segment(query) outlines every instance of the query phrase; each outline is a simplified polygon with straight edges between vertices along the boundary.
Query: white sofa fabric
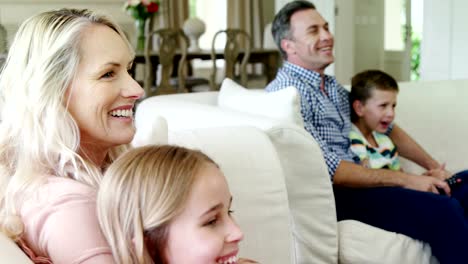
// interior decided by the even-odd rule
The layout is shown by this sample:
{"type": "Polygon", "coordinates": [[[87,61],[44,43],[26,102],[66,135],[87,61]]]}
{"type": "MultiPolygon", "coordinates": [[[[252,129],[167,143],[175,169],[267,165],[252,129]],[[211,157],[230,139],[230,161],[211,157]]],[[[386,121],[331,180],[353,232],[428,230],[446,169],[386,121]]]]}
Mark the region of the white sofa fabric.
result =
{"type": "MultiPolygon", "coordinates": [[[[218,92],[208,92],[154,97],[144,100],[138,107],[136,115],[137,135],[133,144],[140,145],[151,143],[172,143],[200,149],[212,157],[218,162],[228,179],[234,198],[233,206],[238,220],[245,234],[245,238],[241,245],[241,254],[267,264],[302,263],[438,263],[431,255],[430,246],[402,235],[390,232],[351,220],[337,222],[331,185],[320,150],[315,142],[303,128],[271,118],[217,107],[218,92]]],[[[401,126],[438,160],[447,162],[447,168],[453,172],[467,168],[468,130],[468,113],[465,102],[468,97],[468,80],[400,83],[396,122],[401,126]]],[[[0,263],[31,263],[24,254],[11,240],[0,234],[0,263]]],[[[404,170],[420,172],[421,168],[409,162],[403,162],[404,170]]]]}
{"type": "Polygon", "coordinates": [[[10,264],[31,264],[33,263],[21,249],[16,245],[14,241],[9,238],[4,234],[0,231],[0,263],[10,264]]]}
{"type": "MultiPolygon", "coordinates": [[[[280,161],[288,198],[291,221],[290,231],[293,236],[292,246],[283,250],[292,250],[292,263],[437,263],[428,245],[403,235],[390,232],[355,221],[350,220],[337,223],[332,188],[321,152],[315,141],[302,127],[269,117],[218,107],[217,92],[198,94],[183,94],[153,97],[143,101],[137,110],[136,116],[137,126],[150,122],[157,116],[163,116],[168,122],[169,140],[172,134],[187,130],[197,130],[201,128],[214,129],[218,127],[226,127],[234,131],[240,126],[250,126],[258,128],[268,136],[280,161]]],[[[444,81],[400,83],[396,122],[401,126],[438,160],[447,163],[447,168],[453,172],[466,168],[468,117],[464,101],[468,98],[468,79],[467,80],[444,81]]],[[[404,170],[421,173],[421,168],[407,161],[403,161],[404,170]]],[[[255,158],[264,155],[261,147],[253,143],[246,153],[256,152],[255,158]]],[[[218,142],[221,151],[230,152],[222,145],[235,139],[226,138],[224,142],[218,142]]],[[[277,202],[272,200],[270,206],[274,207],[277,202]]],[[[269,248],[268,239],[263,246],[269,248]]],[[[240,218],[254,216],[237,215],[240,218]]],[[[250,234],[246,231],[246,242],[250,234]]],[[[263,263],[282,263],[275,261],[263,263]]],[[[282,253],[272,250],[280,256],[282,253]]]]}
{"type": "MultiPolygon", "coordinates": [[[[267,137],[268,143],[275,147],[269,150],[273,153],[266,153],[261,141],[251,141],[249,147],[243,149],[236,155],[248,155],[252,164],[263,163],[264,156],[274,155],[276,159],[269,159],[265,166],[277,168],[277,172],[286,184],[290,184],[297,180],[302,187],[291,190],[284,186],[288,198],[285,202],[288,209],[287,216],[292,220],[286,231],[293,237],[288,247],[272,248],[271,237],[279,229],[266,229],[262,226],[253,227],[263,229],[262,244],[262,250],[245,256],[258,260],[262,263],[337,263],[337,242],[336,233],[337,227],[333,196],[331,189],[331,184],[328,177],[309,177],[311,165],[321,172],[317,175],[323,175],[327,171],[321,159],[315,159],[321,152],[317,144],[306,131],[289,124],[284,125],[279,121],[265,117],[250,115],[208,105],[199,105],[190,101],[190,95],[175,95],[154,97],[144,101],[140,104],[136,113],[136,121],[137,129],[144,124],[154,122],[154,116],[164,116],[168,121],[168,143],[194,147],[203,151],[207,152],[206,145],[218,148],[221,153],[234,151],[227,145],[232,144],[240,144],[244,138],[237,139],[227,135],[221,135],[222,141],[210,136],[206,138],[207,142],[197,142],[198,138],[185,138],[181,136],[189,132],[204,130],[206,134],[212,130],[218,131],[223,127],[234,134],[241,133],[243,129],[255,128],[267,137]],[[278,260],[284,255],[292,255],[291,261],[286,262],[278,260]],[[262,251],[267,251],[268,259],[257,255],[262,251]],[[310,218],[310,211],[322,216],[310,218]],[[290,180],[286,180],[284,172],[290,172],[290,180]],[[157,113],[151,118],[146,118],[147,113],[157,113]],[[290,196],[295,197],[296,203],[290,203],[290,196]],[[316,155],[302,156],[303,153],[316,153],[316,155]]],[[[250,178],[257,177],[255,170],[247,168],[241,173],[243,181],[239,187],[231,186],[231,188],[248,188],[257,195],[263,195],[258,193],[257,186],[247,184],[250,178]]],[[[255,208],[256,212],[262,212],[270,208],[281,205],[283,201],[269,199],[268,206],[255,208]]],[[[259,216],[239,213],[235,216],[241,220],[259,216]]],[[[222,167],[229,181],[230,177],[239,177],[238,173],[233,173],[222,167]]],[[[250,232],[245,231],[245,241],[255,239],[250,232]]],[[[213,102],[209,97],[216,96],[216,93],[204,93],[207,98],[205,102],[213,102]]],[[[250,250],[243,245],[241,252],[250,252],[250,250]]],[[[251,207],[254,205],[247,200],[244,206],[251,207]]],[[[248,225],[241,225],[244,230],[248,225]]],[[[218,156],[212,156],[216,161],[218,156]]],[[[136,135],[137,142],[140,135],[136,135]]],[[[243,136],[248,140],[247,134],[243,136]]]]}

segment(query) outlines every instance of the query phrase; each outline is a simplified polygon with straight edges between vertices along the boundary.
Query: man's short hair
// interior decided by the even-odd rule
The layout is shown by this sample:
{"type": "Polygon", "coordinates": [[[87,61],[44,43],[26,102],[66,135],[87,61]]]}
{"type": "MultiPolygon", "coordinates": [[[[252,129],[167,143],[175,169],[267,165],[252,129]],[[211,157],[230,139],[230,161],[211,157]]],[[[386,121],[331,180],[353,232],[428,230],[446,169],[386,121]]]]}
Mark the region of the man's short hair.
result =
{"type": "Polygon", "coordinates": [[[308,1],[301,0],[297,0],[288,3],[276,14],[274,19],[272,23],[272,34],[276,44],[278,47],[284,59],[288,58],[286,52],[282,49],[281,44],[281,39],[291,38],[290,31],[290,19],[292,15],[298,11],[309,9],[316,9],[314,4],[308,1]]]}
{"type": "Polygon", "coordinates": [[[364,104],[372,95],[372,91],[377,90],[389,91],[393,91],[398,92],[399,90],[398,85],[396,81],[393,77],[386,73],[382,71],[378,70],[367,70],[357,74],[352,78],[351,83],[350,101],[351,107],[351,119],[354,123],[358,118],[352,106],[353,102],[358,100],[364,104]]]}

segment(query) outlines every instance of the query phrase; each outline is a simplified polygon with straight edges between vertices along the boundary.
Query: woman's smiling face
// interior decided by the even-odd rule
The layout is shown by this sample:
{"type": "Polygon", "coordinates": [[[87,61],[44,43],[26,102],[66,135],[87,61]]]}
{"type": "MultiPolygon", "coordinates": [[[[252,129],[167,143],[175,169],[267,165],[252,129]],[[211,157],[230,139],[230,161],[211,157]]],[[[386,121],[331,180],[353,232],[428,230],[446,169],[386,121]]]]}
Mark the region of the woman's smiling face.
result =
{"type": "Polygon", "coordinates": [[[68,107],[69,112],[77,123],[80,131],[81,149],[94,149],[106,152],[110,148],[122,144],[129,143],[133,138],[135,131],[133,120],[133,110],[135,102],[143,95],[143,90],[135,80],[129,75],[128,71],[132,64],[133,58],[128,46],[119,34],[109,27],[104,25],[92,25],[83,32],[80,45],[80,62],[78,66],[76,75],[67,91],[68,107]]]}

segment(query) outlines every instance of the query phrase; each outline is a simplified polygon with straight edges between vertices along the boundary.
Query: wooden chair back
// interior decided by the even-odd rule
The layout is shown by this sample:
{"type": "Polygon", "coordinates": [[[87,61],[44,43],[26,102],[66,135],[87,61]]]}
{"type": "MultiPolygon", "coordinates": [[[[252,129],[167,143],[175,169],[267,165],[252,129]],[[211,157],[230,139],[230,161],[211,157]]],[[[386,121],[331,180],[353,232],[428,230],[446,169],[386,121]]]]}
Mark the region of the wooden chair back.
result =
{"type": "Polygon", "coordinates": [[[217,37],[224,33],[226,36],[226,41],[224,49],[225,71],[225,77],[228,78],[234,79],[235,75],[235,67],[242,49],[243,55],[240,65],[240,81],[241,85],[246,86],[247,84],[247,64],[250,56],[251,48],[251,38],[249,34],[245,31],[240,29],[227,29],[218,31],[214,36],[212,41],[211,58],[213,63],[212,72],[210,80],[210,85],[212,90],[217,90],[220,88],[216,82],[216,75],[217,71],[216,62],[216,54],[215,45],[217,37]],[[243,46],[242,43],[247,43],[243,46]],[[241,42],[244,40],[246,42],[241,42]]]}
{"type": "Polygon", "coordinates": [[[147,97],[160,94],[168,94],[186,92],[185,83],[185,72],[187,53],[189,42],[188,38],[181,29],[164,28],[152,31],[146,36],[146,40],[144,53],[145,59],[145,75],[144,88],[146,96],[147,97]],[[158,69],[153,69],[153,63],[151,63],[151,52],[157,52],[159,56],[159,64],[161,68],[161,79],[156,89],[152,89],[155,81],[156,71],[158,69]],[[171,83],[171,79],[174,67],[174,59],[176,56],[180,56],[178,63],[177,75],[178,81],[178,87],[174,87],[171,83]],[[156,36],[157,42],[156,49],[153,50],[152,46],[153,36],[156,36]]]}

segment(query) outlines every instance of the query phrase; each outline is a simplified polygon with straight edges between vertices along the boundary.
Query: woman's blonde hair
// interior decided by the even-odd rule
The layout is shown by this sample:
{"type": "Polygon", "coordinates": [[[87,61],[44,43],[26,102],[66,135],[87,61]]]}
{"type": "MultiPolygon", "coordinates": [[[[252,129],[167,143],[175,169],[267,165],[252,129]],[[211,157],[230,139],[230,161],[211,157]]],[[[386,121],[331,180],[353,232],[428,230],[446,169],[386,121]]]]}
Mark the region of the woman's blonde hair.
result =
{"type": "MultiPolygon", "coordinates": [[[[131,50],[131,46],[119,26],[106,17],[87,10],[63,9],[41,13],[28,19],[20,26],[11,47],[6,62],[0,76],[0,105],[2,105],[0,131],[0,230],[15,239],[23,232],[23,226],[17,215],[18,208],[21,204],[21,198],[35,189],[45,178],[38,175],[51,174],[62,177],[68,177],[92,186],[97,186],[102,176],[101,168],[77,154],[80,146],[80,137],[78,125],[67,110],[68,104],[65,94],[68,89],[79,89],[72,86],[81,58],[81,40],[86,29],[94,25],[105,25],[119,34],[131,50]]],[[[111,162],[128,146],[120,146],[110,150],[105,163],[111,162]]]]}
{"type": "Polygon", "coordinates": [[[198,151],[176,146],[161,145],[136,148],[124,154],[110,165],[102,180],[98,194],[97,204],[99,220],[102,230],[111,248],[116,263],[123,264],[146,263],[167,263],[165,252],[168,233],[168,225],[173,218],[179,214],[184,207],[196,176],[204,166],[210,163],[216,165],[209,157],[198,151]]]}

